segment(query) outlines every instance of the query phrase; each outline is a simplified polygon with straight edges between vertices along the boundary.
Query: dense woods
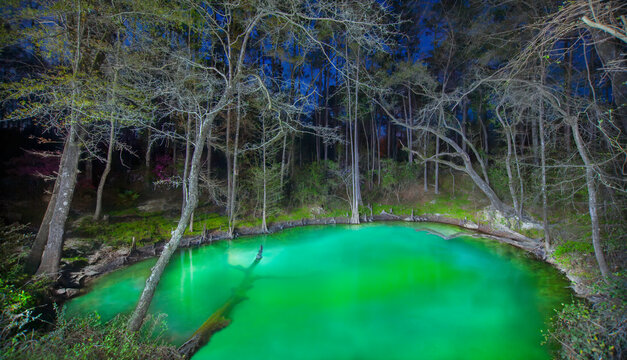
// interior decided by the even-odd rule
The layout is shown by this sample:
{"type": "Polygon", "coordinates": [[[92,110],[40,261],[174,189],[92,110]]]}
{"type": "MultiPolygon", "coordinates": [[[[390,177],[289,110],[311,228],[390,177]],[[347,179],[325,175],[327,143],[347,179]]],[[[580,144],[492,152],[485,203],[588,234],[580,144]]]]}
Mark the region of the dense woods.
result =
{"type": "MultiPolygon", "coordinates": [[[[58,281],[75,193],[92,192],[89,224],[105,224],[116,200],[159,191],[176,194],[178,222],[166,230],[167,242],[126,325],[129,332],[139,332],[164,268],[186,234],[209,230],[201,220],[208,207],[226,218],[219,228],[233,238],[251,221],[264,232],[282,215],[300,209],[318,209],[328,216],[345,216],[355,225],[374,212],[410,202],[411,194],[455,197],[456,192],[473,193],[512,228],[540,241],[545,259],[567,252],[593,253],[594,268],[586,267],[587,285],[599,284],[601,304],[621,296],[614,318],[599,310],[607,323],[602,329],[582,329],[568,321],[569,309],[559,318],[565,331],[554,335],[563,346],[561,358],[619,358],[625,355],[624,277],[627,206],[627,62],[627,5],[618,0],[530,1],[274,1],[154,1],[53,0],[27,2],[9,1],[2,5],[2,130],[32,134],[32,147],[10,157],[31,156],[37,164],[53,163],[48,174],[35,167],[27,175],[41,174],[33,188],[50,193],[33,239],[5,236],[25,244],[25,254],[15,263],[48,284],[58,281]],[[607,341],[598,352],[578,342],[591,333],[607,341]],[[134,184],[119,195],[110,178],[134,184]]],[[[16,314],[24,309],[3,310],[4,338],[22,331],[16,314]]],[[[6,173],[26,167],[6,157],[6,173]]],[[[10,290],[12,282],[4,279],[1,286],[10,290]]]]}

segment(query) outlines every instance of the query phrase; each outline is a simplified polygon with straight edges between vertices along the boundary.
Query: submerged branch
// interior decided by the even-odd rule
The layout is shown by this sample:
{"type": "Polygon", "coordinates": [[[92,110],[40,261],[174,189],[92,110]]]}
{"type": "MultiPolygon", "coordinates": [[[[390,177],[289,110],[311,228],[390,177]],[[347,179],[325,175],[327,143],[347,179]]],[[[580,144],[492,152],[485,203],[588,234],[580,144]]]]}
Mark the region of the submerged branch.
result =
{"type": "Polygon", "coordinates": [[[254,269],[261,260],[263,256],[263,245],[260,245],[259,250],[254,260],[245,271],[244,277],[238,287],[234,289],[233,294],[226,300],[224,304],[213,313],[192,335],[184,344],[179,347],[178,352],[187,358],[191,358],[196,352],[196,351],[209,342],[213,334],[221,330],[230,324],[231,320],[229,317],[230,313],[235,306],[246,299],[246,293],[252,286],[255,279],[252,275],[254,269]]]}

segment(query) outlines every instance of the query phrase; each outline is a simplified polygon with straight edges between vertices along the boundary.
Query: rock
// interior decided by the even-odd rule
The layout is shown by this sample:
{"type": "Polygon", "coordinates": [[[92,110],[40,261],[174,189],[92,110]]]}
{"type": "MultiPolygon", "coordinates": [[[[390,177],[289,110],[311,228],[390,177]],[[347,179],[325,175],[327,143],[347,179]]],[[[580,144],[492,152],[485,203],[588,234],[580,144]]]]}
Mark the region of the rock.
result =
{"type": "Polygon", "coordinates": [[[160,212],[179,208],[180,205],[175,202],[165,198],[161,198],[157,199],[149,200],[139,205],[137,208],[140,212],[160,212]]]}
{"type": "Polygon", "coordinates": [[[90,215],[84,215],[79,217],[71,223],[71,228],[75,229],[81,226],[79,225],[85,221],[90,221],[92,220],[92,216],[90,215]]]}
{"type": "Polygon", "coordinates": [[[66,292],[66,288],[62,288],[60,289],[56,289],[54,290],[54,294],[60,296],[64,296],[66,292]]]}
{"type": "Polygon", "coordinates": [[[73,288],[59,288],[61,289],[56,289],[54,290],[54,294],[60,297],[70,298],[76,296],[80,291],[79,289],[73,288]]]}

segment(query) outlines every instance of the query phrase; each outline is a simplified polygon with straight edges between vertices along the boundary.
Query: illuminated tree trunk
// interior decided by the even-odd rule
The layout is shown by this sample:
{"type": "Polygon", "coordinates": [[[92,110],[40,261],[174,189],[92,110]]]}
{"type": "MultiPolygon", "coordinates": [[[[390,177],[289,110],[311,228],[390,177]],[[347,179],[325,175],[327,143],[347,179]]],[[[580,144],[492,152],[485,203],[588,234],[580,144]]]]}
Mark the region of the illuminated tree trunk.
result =
{"type": "Polygon", "coordinates": [[[267,182],[266,159],[266,136],[265,119],[262,119],[262,155],[263,177],[263,194],[262,217],[262,221],[261,228],[262,232],[267,233],[268,231],[266,222],[267,196],[267,182]]]}
{"type": "Polygon", "coordinates": [[[63,245],[65,225],[68,215],[75,188],[80,151],[76,127],[77,125],[72,124],[68,136],[67,157],[62,163],[58,174],[59,180],[59,187],[50,223],[47,241],[43,252],[37,274],[56,277],[58,274],[63,245]]]}
{"type": "MultiPolygon", "coordinates": [[[[51,197],[48,203],[47,208],[31,249],[25,263],[25,271],[30,274],[34,274],[39,266],[41,259],[48,237],[50,225],[55,207],[57,198],[60,180],[59,176],[57,175],[52,192],[51,197]]],[[[67,150],[69,143],[69,136],[65,142],[64,149],[60,161],[59,168],[62,169],[68,154],[67,150]]]]}
{"type": "Polygon", "coordinates": [[[110,123],[109,143],[108,147],[106,163],[105,168],[101,177],[99,183],[97,190],[96,208],[93,216],[93,220],[96,221],[101,218],[102,206],[102,199],[104,188],[105,183],[109,173],[111,169],[112,157],[114,147],[115,143],[115,123],[113,119],[110,123]]]}
{"type": "Polygon", "coordinates": [[[235,209],[236,203],[237,169],[238,149],[239,135],[240,131],[241,113],[241,95],[238,90],[237,99],[237,108],[236,123],[233,156],[232,168],[231,183],[229,211],[229,226],[228,233],[232,238],[234,229],[236,213],[235,209]]]}
{"type": "MultiPolygon", "coordinates": [[[[541,101],[539,104],[539,114],[538,118],[539,132],[541,172],[541,181],[542,203],[542,212],[545,241],[545,252],[548,256],[550,249],[550,245],[551,239],[548,218],[548,202],[547,195],[546,172],[546,151],[544,127],[544,106],[541,101]]],[[[544,72],[542,75],[542,82],[544,82],[544,72]]]]}
{"type": "Polygon", "coordinates": [[[605,259],[602,249],[600,238],[600,233],[597,209],[597,196],[595,180],[594,179],[596,175],[595,173],[593,164],[588,156],[586,148],[581,137],[576,119],[570,119],[570,125],[575,142],[582,160],[585,166],[587,187],[589,200],[589,212],[591,220],[592,240],[595,256],[601,273],[603,278],[607,279],[610,273],[610,271],[605,259]]]}

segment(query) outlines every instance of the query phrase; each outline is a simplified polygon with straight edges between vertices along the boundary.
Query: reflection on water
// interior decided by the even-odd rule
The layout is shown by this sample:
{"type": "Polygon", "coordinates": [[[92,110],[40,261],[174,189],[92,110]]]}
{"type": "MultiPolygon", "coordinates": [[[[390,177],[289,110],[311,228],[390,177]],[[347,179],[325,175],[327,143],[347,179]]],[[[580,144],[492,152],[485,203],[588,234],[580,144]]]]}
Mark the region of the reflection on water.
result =
{"type": "MultiPolygon", "coordinates": [[[[180,250],[166,270],[151,306],[151,313],[167,313],[168,340],[180,345],[227,299],[243,277],[243,271],[254,259],[260,243],[264,244],[264,257],[255,270],[256,279],[246,301],[238,305],[231,315],[234,322],[213,337],[210,343],[199,351],[193,359],[543,359],[550,359],[549,350],[541,346],[541,331],[556,306],[570,297],[567,281],[554,269],[518,249],[489,240],[460,236],[446,240],[425,230],[433,230],[445,236],[455,235],[459,228],[433,224],[371,224],[358,226],[304,227],[275,234],[219,243],[201,248],[180,250]]],[[[68,303],[68,316],[79,312],[98,311],[104,320],[132,310],[155,260],[149,260],[105,276],[97,282],[89,293],[68,303]]]]}

